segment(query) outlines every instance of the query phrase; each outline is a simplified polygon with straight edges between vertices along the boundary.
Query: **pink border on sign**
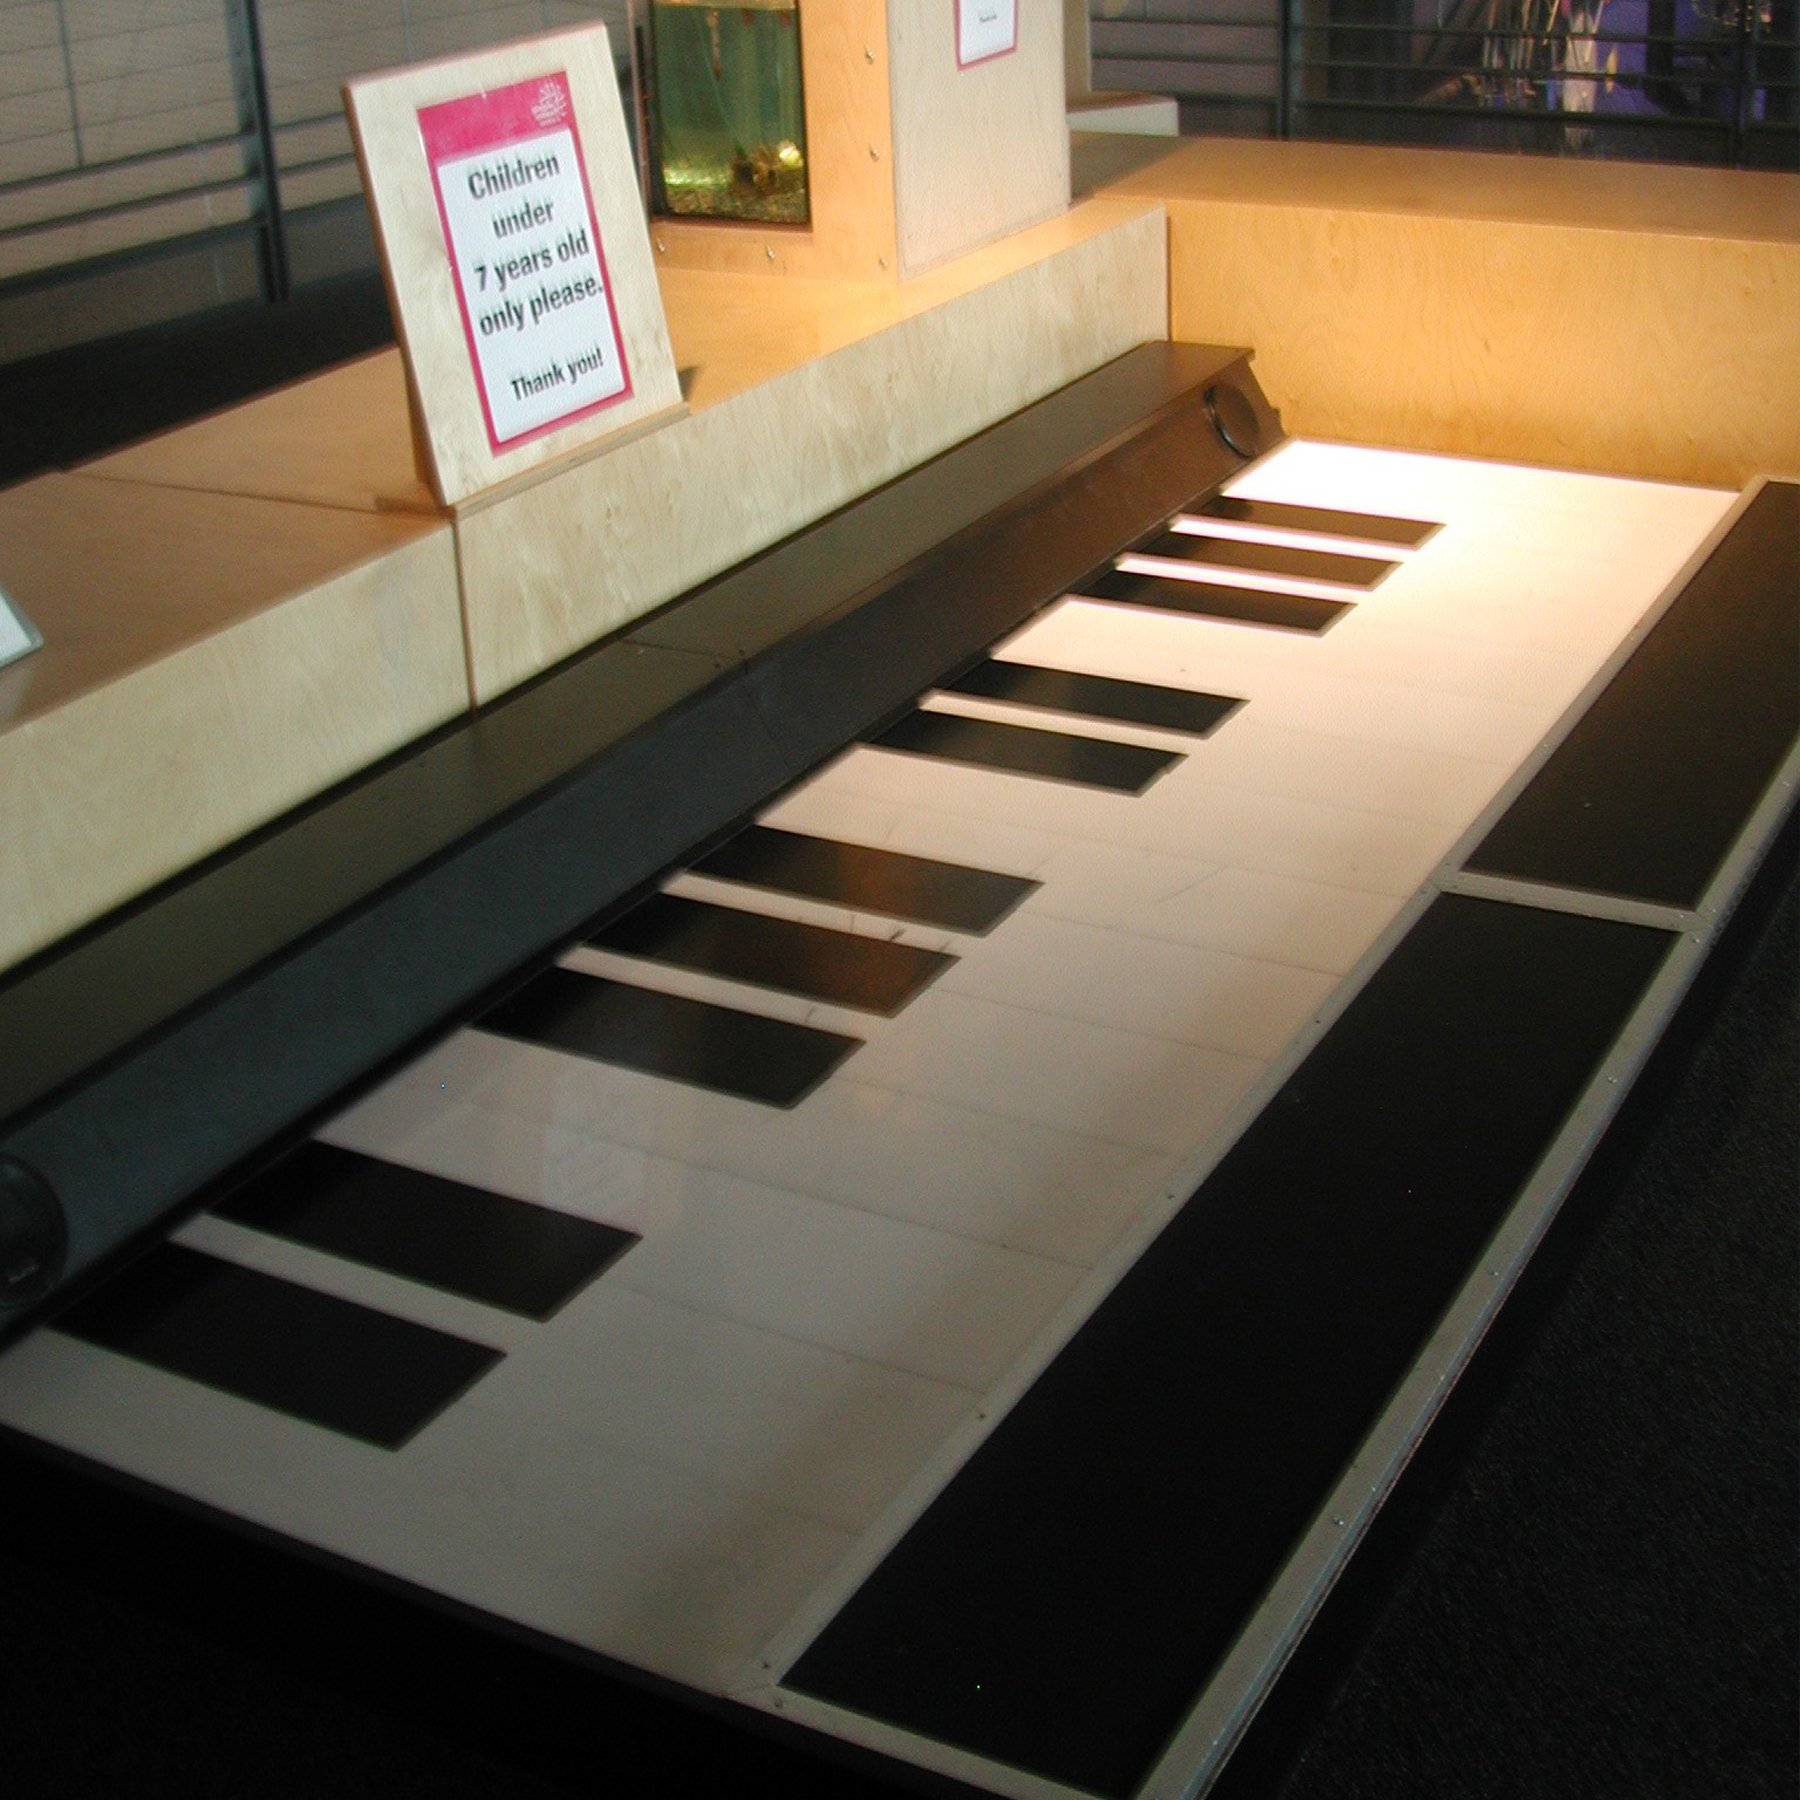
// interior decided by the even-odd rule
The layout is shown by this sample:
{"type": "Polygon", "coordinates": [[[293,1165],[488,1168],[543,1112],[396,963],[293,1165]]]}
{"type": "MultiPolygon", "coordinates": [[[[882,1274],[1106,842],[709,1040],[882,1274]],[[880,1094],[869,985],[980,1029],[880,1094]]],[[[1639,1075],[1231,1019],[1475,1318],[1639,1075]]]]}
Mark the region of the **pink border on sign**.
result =
{"type": "Polygon", "coordinates": [[[969,0],[956,0],[957,48],[957,63],[959,70],[975,67],[1014,53],[1018,46],[1018,20],[1015,1],[1014,28],[1012,42],[1002,49],[965,61],[961,51],[963,10],[969,0]]]}
{"type": "Polygon", "coordinates": [[[426,154],[488,440],[495,455],[538,438],[632,397],[633,389],[582,148],[573,114],[573,104],[566,73],[560,72],[420,109],[417,116],[426,154]],[[620,391],[502,441],[497,437],[478,358],[476,338],[453,243],[438,170],[443,159],[521,145],[564,128],[569,130],[624,384],[620,391]]]}

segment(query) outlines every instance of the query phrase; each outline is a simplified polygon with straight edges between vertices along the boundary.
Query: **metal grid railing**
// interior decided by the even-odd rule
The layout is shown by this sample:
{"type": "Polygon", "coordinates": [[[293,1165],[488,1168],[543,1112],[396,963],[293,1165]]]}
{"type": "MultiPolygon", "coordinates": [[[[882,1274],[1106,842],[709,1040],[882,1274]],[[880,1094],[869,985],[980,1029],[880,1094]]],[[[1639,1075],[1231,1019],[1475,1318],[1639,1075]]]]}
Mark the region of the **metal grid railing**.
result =
{"type": "MultiPolygon", "coordinates": [[[[298,284],[372,264],[373,248],[339,93],[354,74],[601,17],[624,49],[625,0],[4,0],[0,5],[0,362],[236,299],[282,299],[298,284]]],[[[1461,145],[1800,168],[1800,0],[1092,0],[1095,85],[1176,95],[1186,130],[1461,145]]]]}
{"type": "Polygon", "coordinates": [[[1283,136],[1442,144],[1789,168],[1800,167],[1800,0],[1094,0],[1095,85],[1175,94],[1182,102],[1184,127],[1283,136]]]}

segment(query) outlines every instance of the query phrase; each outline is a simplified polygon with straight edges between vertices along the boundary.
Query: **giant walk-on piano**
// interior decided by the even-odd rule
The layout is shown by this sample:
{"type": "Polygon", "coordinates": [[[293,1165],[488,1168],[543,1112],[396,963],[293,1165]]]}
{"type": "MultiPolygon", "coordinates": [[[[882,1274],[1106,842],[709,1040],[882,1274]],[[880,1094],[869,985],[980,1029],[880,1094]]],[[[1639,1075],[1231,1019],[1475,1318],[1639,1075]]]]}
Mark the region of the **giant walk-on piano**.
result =
{"type": "Polygon", "coordinates": [[[0,1186],[12,1331],[0,1368],[9,1482],[68,1500],[68,1465],[121,1478],[141,1519],[176,1501],[201,1568],[250,1554],[362,1633],[427,1631],[546,1690],[625,1737],[692,1718],[950,1786],[1017,1796],[1190,1794],[1211,1780],[1501,1302],[1787,812],[1796,772],[1796,489],[1764,483],[1744,495],[1287,440],[1239,354],[1155,344],[1038,403],[24,966],[0,985],[0,1186]]]}

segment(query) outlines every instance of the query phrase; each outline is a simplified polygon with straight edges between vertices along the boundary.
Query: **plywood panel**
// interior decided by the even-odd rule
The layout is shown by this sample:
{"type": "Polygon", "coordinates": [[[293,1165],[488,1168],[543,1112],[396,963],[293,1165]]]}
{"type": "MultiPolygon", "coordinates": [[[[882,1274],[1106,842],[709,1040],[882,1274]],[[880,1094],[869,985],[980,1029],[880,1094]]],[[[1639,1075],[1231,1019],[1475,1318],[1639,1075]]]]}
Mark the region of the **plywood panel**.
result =
{"type": "Polygon", "coordinates": [[[1576,225],[1637,232],[1791,242],[1800,236],[1800,184],[1792,176],[1753,171],[1358,145],[1210,138],[1190,139],[1120,184],[1121,190],[1158,198],[1225,201],[1499,222],[1576,225]]]}
{"type": "Polygon", "coordinates": [[[1800,467],[1800,247],[1544,226],[1180,202],[1171,207],[1174,336],[1257,344],[1259,376],[1294,433],[1732,486],[1759,472],[1791,473],[1800,467]]]}
{"type": "Polygon", "coordinates": [[[605,28],[596,26],[535,38],[468,57],[423,64],[351,83],[345,94],[365,185],[375,217],[399,334],[422,407],[425,471],[438,498],[449,505],[678,408],[680,394],[660,302],[605,28]],[[629,391],[568,423],[520,438],[501,430],[499,448],[489,436],[419,118],[420,109],[498,91],[557,75],[565,76],[592,203],[629,391]]]}
{"type": "Polygon", "coordinates": [[[82,465],[81,473],[97,478],[302,501],[311,504],[367,511],[436,512],[436,502],[416,470],[401,352],[388,348],[82,465]]]}
{"type": "Polygon", "coordinates": [[[1793,176],[1318,146],[1192,142],[1108,190],[1169,198],[1173,336],[1256,345],[1262,384],[1297,433],[1736,487],[1754,474],[1800,470],[1800,181],[1793,176]]]}
{"type": "Polygon", "coordinates": [[[453,715],[467,700],[451,531],[448,526],[57,475],[0,494],[0,580],[44,632],[45,648],[0,673],[0,842],[24,850],[0,858],[0,967],[6,966],[453,715]]]}
{"type": "MultiPolygon", "coordinates": [[[[807,357],[783,362],[778,327],[763,342],[769,375],[736,388],[723,373],[717,394],[676,425],[458,520],[474,691],[489,698],[881,482],[1142,341],[1166,336],[1165,222],[1159,208],[1099,201],[904,286],[767,282],[740,297],[750,317],[796,319],[810,335],[807,357]]],[[[713,312],[723,278],[701,278],[692,301],[718,335],[708,343],[671,297],[678,338],[698,349],[702,385],[714,350],[742,355],[730,312],[713,312]]]]}
{"type": "Polygon", "coordinates": [[[958,68],[955,8],[941,0],[889,0],[897,238],[900,272],[909,275],[1065,208],[1070,196],[1061,0],[1019,0],[1017,50],[966,68],[958,68]]]}

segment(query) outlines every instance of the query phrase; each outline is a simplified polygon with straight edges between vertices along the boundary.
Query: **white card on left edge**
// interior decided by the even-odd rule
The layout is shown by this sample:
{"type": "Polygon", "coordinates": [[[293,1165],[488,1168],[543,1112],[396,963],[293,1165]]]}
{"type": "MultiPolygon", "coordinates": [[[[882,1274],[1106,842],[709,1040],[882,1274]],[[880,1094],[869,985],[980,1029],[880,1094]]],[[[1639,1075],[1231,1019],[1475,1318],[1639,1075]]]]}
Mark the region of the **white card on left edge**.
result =
{"type": "Polygon", "coordinates": [[[0,591],[0,668],[41,646],[42,637],[4,593],[0,591]]]}

